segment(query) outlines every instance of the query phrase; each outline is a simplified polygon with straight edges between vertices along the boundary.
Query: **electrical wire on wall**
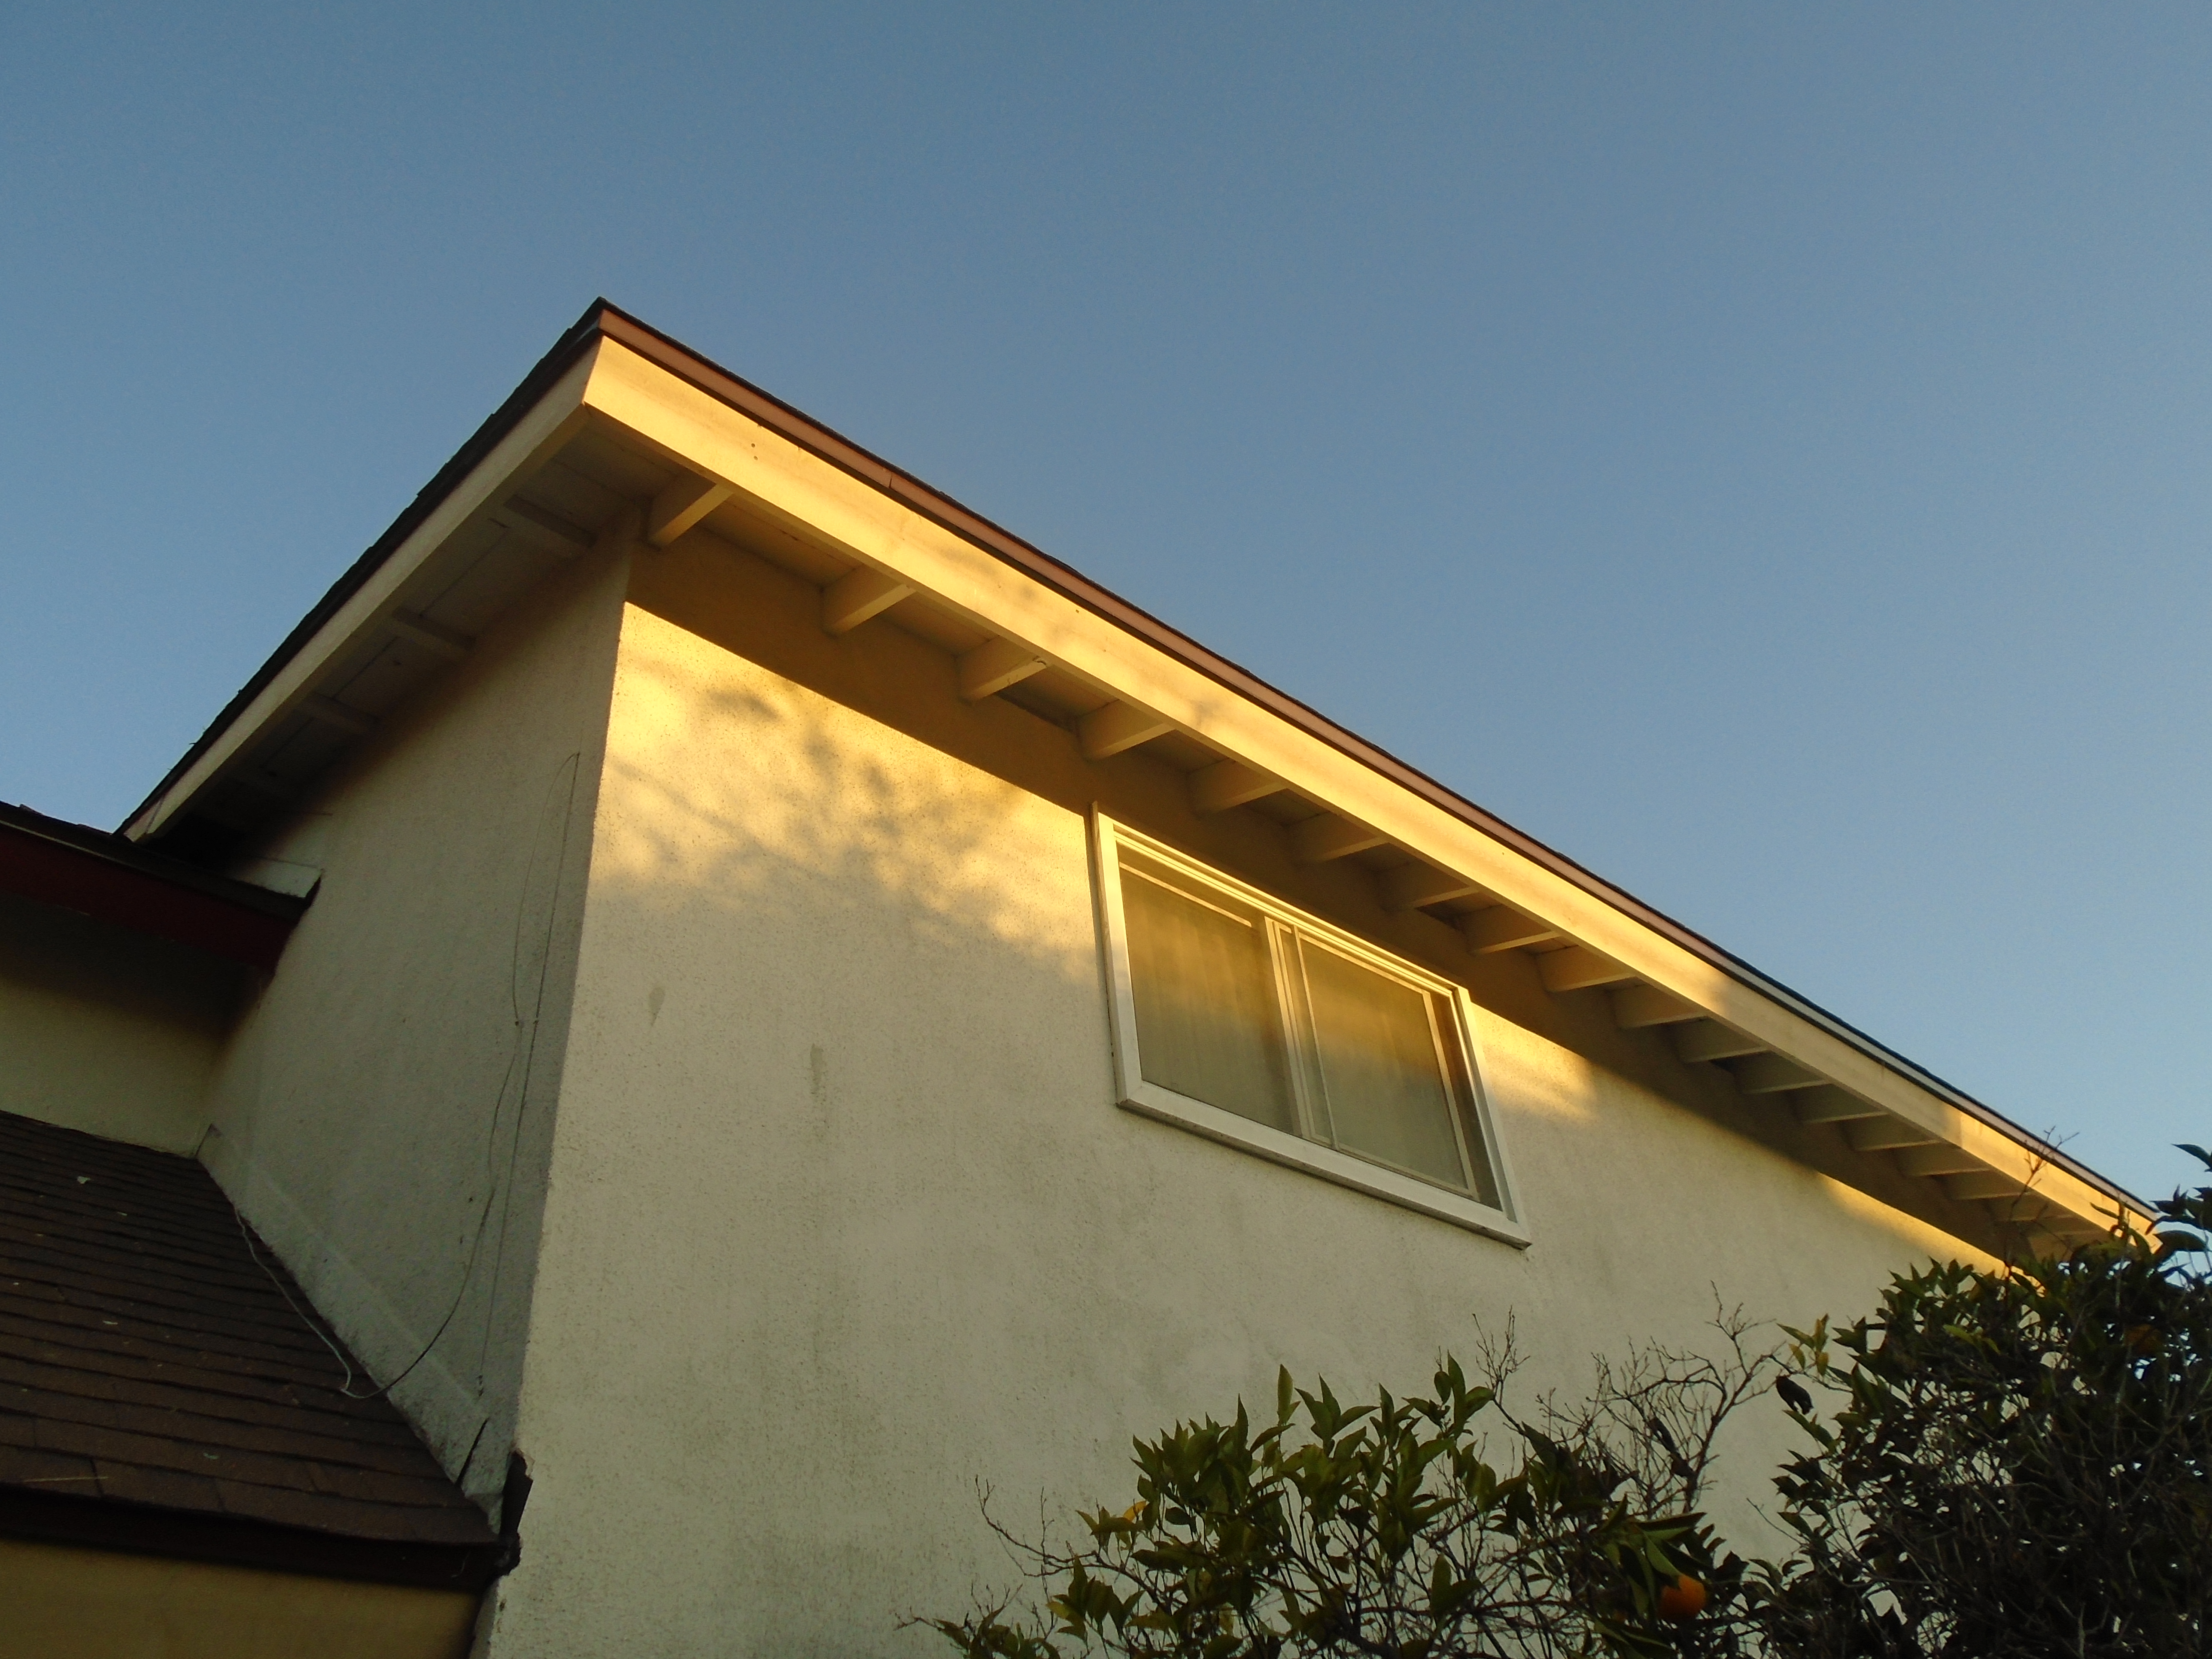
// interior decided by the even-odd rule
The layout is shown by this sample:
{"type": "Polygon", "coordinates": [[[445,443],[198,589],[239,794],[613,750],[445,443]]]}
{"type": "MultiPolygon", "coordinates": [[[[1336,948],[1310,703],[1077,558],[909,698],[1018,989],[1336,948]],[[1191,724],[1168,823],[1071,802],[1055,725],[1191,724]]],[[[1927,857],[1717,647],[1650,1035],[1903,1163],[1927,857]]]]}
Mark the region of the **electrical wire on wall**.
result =
{"type": "MultiPolygon", "coordinates": [[[[541,848],[552,830],[551,885],[545,907],[545,921],[529,988],[528,1041],[523,1050],[521,1091],[518,1094],[514,1125],[509,1134],[506,1177],[498,1183],[500,1221],[485,1302],[484,1324],[477,1371],[477,1395],[481,1401],[511,1213],[514,1173],[519,1157],[522,1113],[526,1103],[550,961],[580,755],[572,752],[556,775],[532,848],[533,877],[525,878],[524,908],[519,911],[510,975],[510,1002],[518,1032],[522,1030],[524,994],[523,926],[541,848]],[[555,794],[561,799],[558,811],[552,809],[555,794]]],[[[483,1218],[480,1216],[477,1237],[481,1238],[483,1218]]]]}
{"type": "MultiPolygon", "coordinates": [[[[366,1391],[354,1389],[357,1374],[350,1360],[311,1310],[301,1307],[275,1269],[261,1257],[252,1233],[234,1200],[234,1214],[250,1253],[294,1310],[337,1358],[345,1373],[338,1392],[349,1399],[367,1400],[387,1395],[410,1376],[439,1344],[458,1316],[475,1273],[495,1200],[501,1214],[486,1303],[475,1392],[481,1402],[511,1206],[513,1185],[559,904],[580,751],[571,753],[555,772],[533,839],[516,913],[510,956],[509,994],[511,1024],[508,1054],[486,1129],[483,1202],[477,1206],[453,1297],[426,1343],[389,1381],[366,1391]],[[542,927],[532,928],[541,880],[546,883],[542,927]],[[499,1156],[502,1123],[507,1124],[504,1167],[499,1156]],[[507,1110],[510,1089],[514,1094],[514,1111],[507,1110]]],[[[485,1425],[480,1423],[468,1457],[472,1460],[485,1425]]]]}

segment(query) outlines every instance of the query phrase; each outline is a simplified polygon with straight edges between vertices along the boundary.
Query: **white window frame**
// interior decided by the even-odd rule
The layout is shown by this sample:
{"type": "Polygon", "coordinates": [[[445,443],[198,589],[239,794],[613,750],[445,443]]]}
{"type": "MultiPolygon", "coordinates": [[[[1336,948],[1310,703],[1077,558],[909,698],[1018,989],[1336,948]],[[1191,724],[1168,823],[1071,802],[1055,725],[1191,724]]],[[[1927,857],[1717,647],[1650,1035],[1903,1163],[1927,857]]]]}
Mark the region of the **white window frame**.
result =
{"type": "Polygon", "coordinates": [[[1464,988],[1212,868],[1093,810],[1093,851],[1102,916],[1117,1103],[1127,1109],[1523,1249],[1530,1243],[1490,1104],[1469,998],[1464,988]],[[1143,1078],[1118,856],[1124,845],[1312,938],[1323,945],[1423,988],[1449,1009],[1471,1097],[1458,1115],[1460,1133],[1479,1137],[1503,1206],[1494,1208],[1479,1200],[1339,1148],[1265,1125],[1143,1078]]]}

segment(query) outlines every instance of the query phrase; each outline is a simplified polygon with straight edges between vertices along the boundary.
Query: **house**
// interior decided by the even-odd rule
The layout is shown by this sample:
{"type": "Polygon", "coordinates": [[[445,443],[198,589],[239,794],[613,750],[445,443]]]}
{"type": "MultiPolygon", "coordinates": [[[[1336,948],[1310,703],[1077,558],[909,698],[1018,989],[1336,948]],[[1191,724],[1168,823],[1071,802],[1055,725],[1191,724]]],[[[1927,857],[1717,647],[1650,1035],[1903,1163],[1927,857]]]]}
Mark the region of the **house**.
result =
{"type": "Polygon", "coordinates": [[[8,1108],[0,1124],[0,1653],[43,1656],[219,1653],[230,1656],[455,1652],[469,1640],[483,1587],[514,1562],[514,1536],[495,1534],[194,1158],[158,1147],[198,1101],[248,978],[272,971],[304,902],[169,860],[117,837],[0,806],[0,1039],[8,1108]]]}
{"type": "MultiPolygon", "coordinates": [[[[1693,1340],[1716,1297],[1772,1318],[1863,1310],[1892,1270],[1935,1256],[2068,1246],[2142,1206],[2110,1182],[1700,937],[819,424],[603,302],[593,307],[287,639],[115,836],[17,821],[132,887],[10,877],[2,1109],[210,1178],[289,1306],[349,1376],[373,1380],[483,1529],[452,1528],[449,1587],[378,1581],[416,1595],[484,1594],[473,1640],[486,1655],[927,1652],[902,1614],[955,1611],[1008,1569],[976,1513],[978,1480],[1020,1512],[1123,1491],[1128,1437],[1271,1386],[1278,1362],[1348,1389],[1425,1382],[1436,1355],[1507,1317],[1563,1380],[1592,1352],[1646,1338],[1693,1340]]],[[[189,1526],[138,1539],[40,1532],[14,1507],[12,1555],[73,1563],[10,1594],[58,1598],[189,1547],[189,1526]]],[[[372,1580],[325,1553],[222,1569],[372,1580]]],[[[428,1613],[378,1652],[460,1650],[428,1613]]],[[[137,1502],[94,1450],[84,1507],[137,1502]]],[[[443,1528],[459,1513],[420,1470],[410,1502],[443,1528]]],[[[338,1413],[301,1372],[292,1405],[338,1413]]]]}

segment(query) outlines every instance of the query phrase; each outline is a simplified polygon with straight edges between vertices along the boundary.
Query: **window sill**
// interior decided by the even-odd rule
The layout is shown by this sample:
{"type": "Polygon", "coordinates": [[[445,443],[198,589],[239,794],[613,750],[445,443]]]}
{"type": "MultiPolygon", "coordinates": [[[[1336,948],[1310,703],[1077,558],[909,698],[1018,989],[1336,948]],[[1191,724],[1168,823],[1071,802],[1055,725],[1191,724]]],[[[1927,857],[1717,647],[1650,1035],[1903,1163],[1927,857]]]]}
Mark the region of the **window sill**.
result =
{"type": "Polygon", "coordinates": [[[1119,1103],[1129,1110],[1482,1235],[1518,1249],[1528,1249],[1531,1237],[1511,1217],[1474,1200],[1342,1152],[1273,1128],[1147,1082],[1140,1082],[1119,1103]]]}

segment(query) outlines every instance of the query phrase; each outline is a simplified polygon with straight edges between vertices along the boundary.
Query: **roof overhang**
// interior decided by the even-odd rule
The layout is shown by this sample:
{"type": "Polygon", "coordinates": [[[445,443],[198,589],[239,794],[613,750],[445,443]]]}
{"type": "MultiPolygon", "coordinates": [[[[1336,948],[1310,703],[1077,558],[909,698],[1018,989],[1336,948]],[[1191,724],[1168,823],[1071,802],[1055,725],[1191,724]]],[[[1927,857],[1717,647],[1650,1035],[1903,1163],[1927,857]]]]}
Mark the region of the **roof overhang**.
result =
{"type": "Polygon", "coordinates": [[[832,550],[840,568],[823,574],[823,625],[835,632],[918,599],[981,641],[960,656],[963,695],[997,695],[1044,668],[1092,690],[1095,705],[1072,722],[1086,754],[1100,757],[1172,737],[1200,811],[1294,797],[1312,809],[1288,829],[1301,857],[1316,860],[1390,849],[1378,882],[1401,906],[1443,905],[1475,951],[1529,950],[1549,990],[1608,995],[1621,1025],[1668,1027],[1682,1057],[1720,1065],[1801,1121],[1834,1123],[1863,1155],[1887,1158],[1955,1200],[1987,1203],[2038,1243],[2065,1245],[2098,1234],[2120,1216],[2143,1225],[2148,1206],[2049,1144],[1692,932],[965,507],[603,301],[593,306],[376,544],[333,587],[125,826],[134,839],[162,836],[197,812],[234,820],[301,786],[269,757],[306,768],[372,729],[380,707],[466,648],[483,615],[562,561],[592,549],[669,545],[732,500],[832,550]],[[630,497],[550,498],[532,483],[586,430],[617,434],[659,468],[630,497]],[[440,611],[456,592],[472,595],[473,615],[440,611]]]}
{"type": "Polygon", "coordinates": [[[233,880],[153,852],[118,835],[57,820],[21,806],[0,805],[0,890],[260,969],[272,970],[307,902],[233,880]]]}

